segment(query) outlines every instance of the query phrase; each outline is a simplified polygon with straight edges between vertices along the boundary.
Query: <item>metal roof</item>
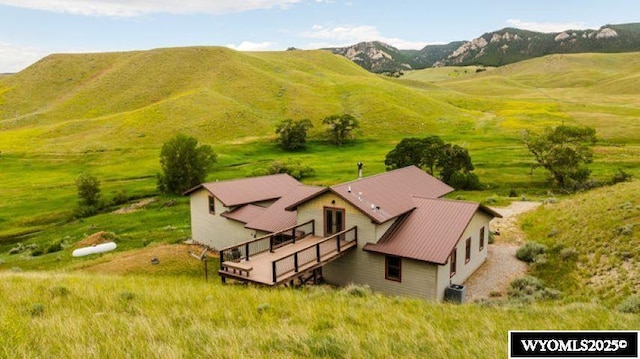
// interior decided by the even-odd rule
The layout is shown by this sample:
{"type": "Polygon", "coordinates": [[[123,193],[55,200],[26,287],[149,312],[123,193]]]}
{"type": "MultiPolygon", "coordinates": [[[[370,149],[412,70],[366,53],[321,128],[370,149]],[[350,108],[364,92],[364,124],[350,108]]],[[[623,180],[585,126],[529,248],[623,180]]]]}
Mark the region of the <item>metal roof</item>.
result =
{"type": "Polygon", "coordinates": [[[366,244],[363,250],[440,264],[445,264],[451,252],[461,238],[467,226],[476,212],[480,210],[494,217],[501,217],[498,213],[477,203],[471,202],[416,197],[412,197],[416,209],[398,220],[376,244],[366,244]]]}
{"type": "Polygon", "coordinates": [[[230,207],[263,201],[277,199],[299,186],[300,182],[286,174],[279,174],[275,175],[244,178],[225,181],[204,183],[184,193],[188,195],[201,188],[205,188],[223,203],[226,207],[230,207]]]}
{"type": "Polygon", "coordinates": [[[379,224],[399,216],[415,208],[412,196],[416,196],[428,198],[439,198],[452,191],[451,187],[433,177],[415,166],[411,166],[395,170],[337,185],[331,187],[331,191],[337,194],[358,208],[375,222],[379,224]]]}
{"type": "Polygon", "coordinates": [[[226,211],[220,214],[220,216],[240,222],[245,224],[257,218],[263,214],[266,210],[266,208],[251,204],[247,204],[237,208],[232,211],[226,211]]]}
{"type": "Polygon", "coordinates": [[[296,225],[297,221],[297,213],[285,209],[302,198],[307,198],[325,190],[325,188],[321,187],[303,185],[299,185],[272,204],[262,213],[257,217],[252,220],[245,225],[246,228],[259,230],[267,232],[276,232],[296,225]]]}

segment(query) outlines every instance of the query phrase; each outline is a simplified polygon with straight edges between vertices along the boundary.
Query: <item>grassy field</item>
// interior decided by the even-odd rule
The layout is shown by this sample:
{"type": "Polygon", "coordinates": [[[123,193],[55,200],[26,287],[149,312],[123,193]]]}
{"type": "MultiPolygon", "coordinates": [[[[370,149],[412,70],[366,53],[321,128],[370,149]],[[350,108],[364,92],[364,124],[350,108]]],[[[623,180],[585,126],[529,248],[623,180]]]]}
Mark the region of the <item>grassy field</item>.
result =
{"type": "Polygon", "coordinates": [[[410,72],[398,80],[368,73],[344,58],[321,51],[241,53],[222,48],[180,48],[139,52],[50,56],[19,74],[0,76],[0,357],[242,357],[504,357],[508,329],[638,329],[638,317],[616,311],[614,306],[638,291],[638,181],[555,200],[542,170],[530,175],[531,158],[520,143],[520,131],[567,123],[593,126],[599,135],[592,176],[605,183],[619,168],[640,177],[640,99],[636,85],[640,71],[639,54],[555,55],[476,73],[475,68],[433,69],[410,72]],[[218,152],[218,162],[208,181],[244,177],[276,160],[296,159],[314,168],[317,175],[304,181],[327,186],[356,177],[356,162],[365,162],[365,175],[384,171],[384,157],[403,137],[435,135],[468,148],[485,191],[456,193],[451,197],[506,205],[513,191],[520,198],[553,200],[522,222],[528,237],[550,247],[545,260],[532,265],[531,273],[562,293],[560,301],[527,305],[510,302],[499,305],[436,305],[406,298],[389,298],[357,288],[333,289],[328,287],[268,290],[203,282],[202,264],[188,255],[189,248],[179,243],[190,237],[188,199],[158,195],[155,181],[161,144],[179,131],[194,136],[218,152]],[[74,178],[87,171],[99,178],[105,200],[122,193],[131,201],[154,199],[140,210],[116,214],[117,205],[97,216],[73,221],[70,216],[77,202],[74,178]],[[314,124],[306,152],[283,153],[275,144],[274,125],[283,118],[309,118],[314,124]],[[324,140],[320,119],[344,111],[355,115],[362,123],[355,142],[337,149],[324,140]],[[74,246],[99,230],[114,234],[118,250],[94,257],[71,258],[74,246]],[[61,243],[61,250],[33,257],[29,251],[9,254],[18,245],[36,244],[43,250],[61,243]],[[152,257],[160,258],[160,265],[149,264],[152,257]]]}
{"type": "Polygon", "coordinates": [[[298,159],[316,170],[316,176],[305,181],[328,185],[355,178],[355,162],[364,161],[367,175],[384,171],[384,157],[402,137],[436,135],[468,148],[486,191],[453,195],[480,201],[490,198],[505,202],[510,191],[532,198],[541,198],[548,190],[544,171],[529,174],[531,158],[519,141],[521,131],[566,123],[585,124],[596,128],[600,137],[592,170],[595,178],[606,182],[619,168],[638,176],[640,103],[631,84],[640,71],[636,54],[551,56],[477,73],[474,68],[431,69],[412,72],[397,80],[369,73],[343,58],[323,51],[239,53],[225,48],[200,48],[160,49],[138,52],[49,56],[21,73],[0,77],[0,243],[58,237],[57,232],[47,232],[65,221],[76,204],[74,178],[86,171],[100,178],[106,199],[121,191],[133,199],[155,196],[155,174],[159,169],[158,158],[160,145],[177,132],[187,133],[214,147],[220,159],[209,180],[243,177],[275,160],[298,159]],[[274,126],[281,118],[309,118],[316,125],[310,134],[310,146],[306,152],[286,153],[274,146],[274,126]],[[327,144],[322,137],[321,117],[342,112],[352,113],[362,121],[356,143],[339,148],[327,144]],[[36,237],[20,236],[37,232],[36,237]]]}
{"type": "Polygon", "coordinates": [[[264,289],[240,286],[223,286],[190,276],[129,276],[6,272],[0,275],[0,357],[83,357],[90,358],[113,357],[161,357],[165,358],[198,357],[232,358],[245,357],[322,357],[329,358],[362,357],[498,358],[507,355],[507,331],[515,329],[637,329],[640,325],[640,316],[619,313],[595,304],[576,304],[560,306],[542,304],[525,307],[435,304],[413,299],[380,296],[360,287],[337,289],[323,286],[300,289],[264,289]]]}

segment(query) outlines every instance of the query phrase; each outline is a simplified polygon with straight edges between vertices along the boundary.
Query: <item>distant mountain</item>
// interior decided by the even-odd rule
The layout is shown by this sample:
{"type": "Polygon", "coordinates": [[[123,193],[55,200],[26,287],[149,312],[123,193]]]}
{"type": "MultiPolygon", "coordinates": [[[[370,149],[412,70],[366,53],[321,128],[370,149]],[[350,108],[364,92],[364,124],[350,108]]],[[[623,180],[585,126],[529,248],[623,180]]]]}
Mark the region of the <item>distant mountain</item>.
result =
{"type": "Polygon", "coordinates": [[[350,59],[367,70],[377,73],[397,73],[403,70],[442,66],[458,66],[471,65],[500,66],[550,54],[587,53],[607,53],[640,51],[640,22],[631,24],[606,25],[596,30],[568,30],[557,33],[545,33],[509,28],[487,33],[471,41],[458,41],[443,45],[429,45],[420,50],[400,50],[390,45],[377,41],[360,43],[352,46],[326,49],[350,59]]]}
{"type": "Polygon", "coordinates": [[[388,72],[392,73],[421,67],[421,61],[415,61],[411,51],[403,51],[385,43],[377,41],[363,42],[351,46],[338,48],[328,48],[324,49],[343,56],[349,59],[364,68],[375,73],[383,73],[388,72]]]}

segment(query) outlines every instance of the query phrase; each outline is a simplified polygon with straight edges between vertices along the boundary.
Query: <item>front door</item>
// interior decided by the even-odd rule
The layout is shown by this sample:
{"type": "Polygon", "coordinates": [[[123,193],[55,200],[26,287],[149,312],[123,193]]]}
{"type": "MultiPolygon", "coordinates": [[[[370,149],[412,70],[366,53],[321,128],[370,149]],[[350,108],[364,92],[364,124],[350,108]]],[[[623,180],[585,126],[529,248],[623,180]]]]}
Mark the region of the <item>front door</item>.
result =
{"type": "Polygon", "coordinates": [[[324,233],[325,237],[327,237],[344,230],[345,216],[345,210],[340,208],[324,207],[324,233]]]}

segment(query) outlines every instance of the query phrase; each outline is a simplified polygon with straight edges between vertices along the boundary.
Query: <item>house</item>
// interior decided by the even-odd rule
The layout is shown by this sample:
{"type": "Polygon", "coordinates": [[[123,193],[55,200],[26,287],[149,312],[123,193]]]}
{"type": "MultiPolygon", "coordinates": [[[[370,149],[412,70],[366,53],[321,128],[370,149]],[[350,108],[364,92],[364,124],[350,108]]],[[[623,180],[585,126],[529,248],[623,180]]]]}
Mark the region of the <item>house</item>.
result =
{"type": "Polygon", "coordinates": [[[436,301],[443,300],[446,288],[451,284],[461,284],[486,260],[490,220],[501,215],[477,203],[444,199],[453,189],[416,167],[411,166],[325,188],[303,185],[285,175],[270,176],[203,184],[190,191],[193,235],[195,240],[221,251],[221,277],[273,285],[300,278],[306,273],[321,274],[326,282],[339,285],[352,283],[369,285],[373,290],[395,295],[408,295],[436,301]],[[219,206],[219,215],[208,203],[219,206]]]}

